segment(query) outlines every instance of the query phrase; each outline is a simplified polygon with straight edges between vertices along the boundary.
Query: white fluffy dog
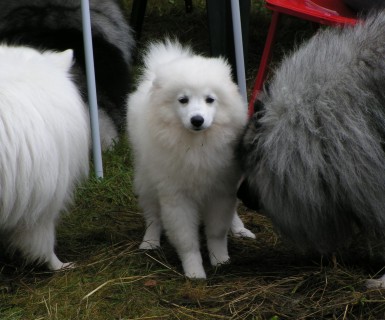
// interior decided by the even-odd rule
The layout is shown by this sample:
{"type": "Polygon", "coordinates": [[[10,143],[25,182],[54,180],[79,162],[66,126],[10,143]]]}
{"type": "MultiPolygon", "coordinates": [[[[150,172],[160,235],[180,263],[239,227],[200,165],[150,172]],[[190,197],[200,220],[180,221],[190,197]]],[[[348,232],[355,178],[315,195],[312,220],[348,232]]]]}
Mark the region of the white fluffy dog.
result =
{"type": "Polygon", "coordinates": [[[0,45],[0,231],[3,239],[12,251],[18,250],[28,262],[46,263],[49,269],[56,270],[68,265],[60,261],[54,252],[55,236],[55,227],[60,213],[70,201],[76,182],[88,174],[89,126],[86,110],[77,89],[71,80],[69,73],[72,63],[72,50],[60,53],[48,52],[41,53],[33,49],[24,47],[11,47],[0,45]]]}
{"type": "Polygon", "coordinates": [[[128,125],[129,137],[133,147],[135,171],[135,189],[139,196],[139,203],[143,210],[147,228],[140,249],[151,249],[159,246],[163,226],[170,242],[174,245],[181,260],[186,277],[194,278],[206,278],[199,246],[199,229],[200,219],[204,222],[208,248],[211,264],[215,266],[228,262],[227,235],[231,225],[233,232],[243,236],[255,237],[250,231],[244,228],[243,223],[235,213],[237,185],[241,174],[233,155],[234,147],[247,121],[247,114],[245,103],[240,95],[237,86],[231,81],[231,68],[222,58],[207,58],[196,55],[188,48],[182,48],[178,42],[167,41],[151,44],[146,54],[144,71],[137,90],[128,98],[128,125]]]}

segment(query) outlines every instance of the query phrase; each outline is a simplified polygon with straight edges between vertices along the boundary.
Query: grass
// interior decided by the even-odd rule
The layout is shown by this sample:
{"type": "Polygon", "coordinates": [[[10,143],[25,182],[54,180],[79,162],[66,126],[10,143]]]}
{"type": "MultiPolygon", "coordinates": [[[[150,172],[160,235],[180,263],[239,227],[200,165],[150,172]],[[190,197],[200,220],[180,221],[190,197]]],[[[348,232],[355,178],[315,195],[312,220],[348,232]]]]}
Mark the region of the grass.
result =
{"type": "MultiPolygon", "coordinates": [[[[162,251],[142,252],[137,249],[145,227],[132,188],[132,170],[129,146],[123,137],[113,150],[103,155],[105,178],[100,181],[92,177],[78,189],[75,201],[69,213],[65,215],[58,229],[57,254],[64,260],[77,262],[74,269],[52,274],[38,267],[24,266],[16,261],[3,256],[0,265],[0,320],[133,319],[310,319],[385,319],[385,292],[380,290],[369,290],[364,287],[365,279],[381,271],[381,263],[372,255],[365,253],[366,243],[359,239],[351,251],[331,258],[298,252],[276,234],[268,218],[240,206],[240,213],[246,224],[257,236],[256,240],[229,239],[229,247],[232,263],[217,269],[208,266],[207,253],[203,247],[205,264],[208,275],[207,281],[191,281],[183,277],[180,263],[173,248],[164,239],[162,251]]],[[[193,13],[185,15],[183,1],[150,0],[141,40],[138,46],[138,52],[148,40],[160,38],[167,34],[176,35],[183,42],[189,43],[199,51],[208,53],[209,49],[204,1],[194,1],[195,9],[193,13]]],[[[269,13],[261,7],[260,3],[253,1],[247,71],[248,87],[252,85],[260,57],[269,19],[269,13]]],[[[311,27],[302,22],[287,18],[277,41],[275,61],[312,33],[311,27]]],[[[141,62],[137,58],[136,67],[141,62]]]]}

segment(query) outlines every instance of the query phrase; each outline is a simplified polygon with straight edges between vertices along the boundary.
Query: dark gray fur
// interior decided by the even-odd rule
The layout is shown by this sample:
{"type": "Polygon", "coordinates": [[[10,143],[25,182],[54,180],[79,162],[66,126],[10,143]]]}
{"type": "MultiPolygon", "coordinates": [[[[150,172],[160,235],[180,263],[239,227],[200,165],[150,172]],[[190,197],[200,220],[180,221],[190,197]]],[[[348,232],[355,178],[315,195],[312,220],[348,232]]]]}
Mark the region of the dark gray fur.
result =
{"type": "Polygon", "coordinates": [[[331,28],[321,31],[291,55],[285,58],[272,77],[268,92],[264,92],[260,97],[263,108],[253,116],[245,133],[240,149],[240,158],[245,170],[246,181],[239,191],[239,196],[252,207],[262,207],[278,229],[301,247],[312,247],[321,252],[330,252],[349,239],[359,230],[369,235],[383,235],[385,231],[385,154],[384,150],[385,128],[385,12],[370,15],[364,23],[355,27],[331,28]]]}

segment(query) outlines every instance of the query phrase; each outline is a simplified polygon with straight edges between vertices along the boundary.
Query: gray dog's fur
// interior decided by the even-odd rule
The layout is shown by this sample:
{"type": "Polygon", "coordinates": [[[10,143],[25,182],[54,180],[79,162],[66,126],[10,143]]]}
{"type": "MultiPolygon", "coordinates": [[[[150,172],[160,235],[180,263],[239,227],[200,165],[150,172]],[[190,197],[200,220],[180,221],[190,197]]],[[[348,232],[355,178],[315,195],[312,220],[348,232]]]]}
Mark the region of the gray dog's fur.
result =
{"type": "Polygon", "coordinates": [[[330,252],[346,241],[358,230],[370,235],[383,235],[385,231],[385,154],[384,150],[385,128],[385,11],[370,15],[364,22],[354,27],[332,28],[321,31],[295,52],[284,60],[273,76],[269,89],[262,93],[258,104],[263,106],[252,118],[246,131],[240,149],[240,158],[244,167],[246,180],[239,191],[239,196],[252,208],[262,207],[281,232],[302,247],[310,246],[323,253],[330,252]]]}

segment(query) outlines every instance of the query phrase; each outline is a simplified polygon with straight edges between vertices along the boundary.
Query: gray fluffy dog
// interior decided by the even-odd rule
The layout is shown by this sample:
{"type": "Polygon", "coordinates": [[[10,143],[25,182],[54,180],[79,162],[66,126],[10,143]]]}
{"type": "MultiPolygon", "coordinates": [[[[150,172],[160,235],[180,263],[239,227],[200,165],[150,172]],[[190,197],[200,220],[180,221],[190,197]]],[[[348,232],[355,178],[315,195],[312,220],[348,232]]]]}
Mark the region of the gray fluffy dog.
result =
{"type": "Polygon", "coordinates": [[[328,29],[321,31],[290,56],[286,57],[273,76],[269,88],[260,95],[256,111],[247,128],[239,151],[246,178],[238,193],[239,197],[250,207],[263,209],[283,235],[289,238],[300,247],[312,247],[323,253],[331,252],[349,239],[359,230],[369,236],[383,236],[385,231],[385,38],[385,11],[371,15],[363,22],[354,27],[328,29]]]}

